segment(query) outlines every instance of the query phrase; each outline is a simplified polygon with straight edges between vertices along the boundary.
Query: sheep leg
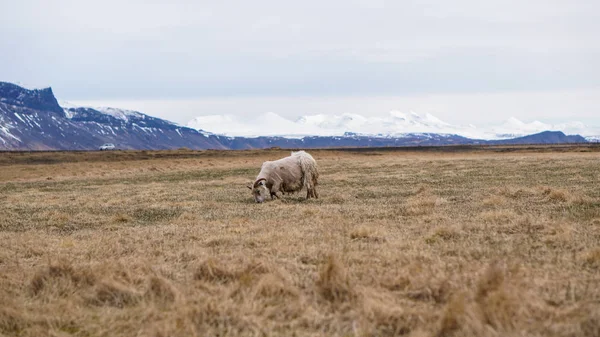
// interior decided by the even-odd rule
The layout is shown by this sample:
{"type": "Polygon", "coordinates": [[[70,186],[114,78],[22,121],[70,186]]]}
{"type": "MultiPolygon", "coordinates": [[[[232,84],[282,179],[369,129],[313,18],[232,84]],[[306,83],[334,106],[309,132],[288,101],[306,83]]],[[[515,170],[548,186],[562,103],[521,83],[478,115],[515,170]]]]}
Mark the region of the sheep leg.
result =
{"type": "Polygon", "coordinates": [[[318,185],[316,178],[312,177],[314,178],[312,182],[312,189],[313,197],[317,199],[319,198],[316,186],[318,185]]]}
{"type": "Polygon", "coordinates": [[[271,187],[270,191],[271,199],[274,200],[275,198],[279,198],[279,196],[277,194],[277,192],[281,190],[281,186],[279,182],[277,182],[271,187]]]}

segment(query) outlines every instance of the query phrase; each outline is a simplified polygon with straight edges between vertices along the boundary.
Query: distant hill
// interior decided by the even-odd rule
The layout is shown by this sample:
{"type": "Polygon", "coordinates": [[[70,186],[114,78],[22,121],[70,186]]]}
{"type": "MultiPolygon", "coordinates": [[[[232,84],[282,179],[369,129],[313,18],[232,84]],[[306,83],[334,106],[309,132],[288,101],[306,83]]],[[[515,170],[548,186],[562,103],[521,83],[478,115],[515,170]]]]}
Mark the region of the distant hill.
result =
{"type": "MultiPolygon", "coordinates": [[[[61,107],[50,88],[30,90],[11,83],[0,82],[0,150],[96,150],[104,143],[114,143],[118,149],[174,149],[184,147],[191,149],[246,149],[275,147],[290,148],[367,147],[412,146],[423,146],[473,144],[515,144],[583,143],[587,140],[579,135],[568,136],[558,131],[548,131],[517,138],[491,141],[472,139],[453,134],[429,133],[408,133],[391,136],[363,135],[348,132],[340,136],[308,136],[297,138],[275,137],[228,137],[216,135],[204,131],[178,125],[171,122],[134,111],[112,108],[61,107]]],[[[439,123],[432,116],[429,121],[439,123]]]]}
{"type": "Polygon", "coordinates": [[[579,135],[566,135],[560,131],[544,131],[544,132],[516,138],[497,141],[490,141],[487,143],[494,144],[547,144],[570,143],[583,143],[587,142],[586,138],[579,135]]]}

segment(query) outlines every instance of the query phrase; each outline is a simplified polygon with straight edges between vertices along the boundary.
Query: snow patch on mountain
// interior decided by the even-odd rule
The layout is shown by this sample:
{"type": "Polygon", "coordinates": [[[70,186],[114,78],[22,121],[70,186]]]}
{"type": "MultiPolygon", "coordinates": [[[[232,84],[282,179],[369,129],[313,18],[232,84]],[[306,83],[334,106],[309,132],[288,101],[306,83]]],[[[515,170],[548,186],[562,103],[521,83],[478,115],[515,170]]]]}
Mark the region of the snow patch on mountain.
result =
{"type": "Polygon", "coordinates": [[[99,107],[83,106],[74,104],[67,101],[60,100],[59,104],[63,109],[65,113],[68,118],[72,118],[73,114],[70,110],[80,108],[89,108],[125,121],[128,121],[131,116],[136,117],[142,119],[144,119],[146,115],[142,113],[136,111],[124,109],[108,107],[99,107]]]}
{"type": "Polygon", "coordinates": [[[97,108],[92,108],[94,109],[101,112],[123,120],[126,121],[132,116],[144,119],[146,115],[143,114],[135,111],[108,107],[95,107],[97,108]]]}
{"type": "Polygon", "coordinates": [[[300,138],[313,135],[339,135],[338,131],[332,131],[312,125],[307,125],[303,126],[298,123],[280,116],[271,112],[265,113],[250,117],[240,117],[232,115],[210,115],[197,117],[188,122],[186,126],[199,130],[206,130],[214,134],[218,134],[233,137],[243,136],[248,137],[273,136],[278,136],[290,138],[300,138]]]}
{"type": "Polygon", "coordinates": [[[71,119],[73,116],[73,112],[69,110],[71,109],[75,109],[81,107],[70,102],[62,100],[59,100],[58,102],[61,108],[63,108],[65,115],[68,119],[71,119]]]}
{"type": "MultiPolygon", "coordinates": [[[[8,111],[4,110],[2,106],[0,104],[0,140],[3,144],[7,143],[5,139],[3,138],[11,138],[19,142],[22,142],[20,138],[12,134],[11,129],[15,129],[16,127],[17,126],[8,121],[4,120],[4,116],[8,116],[8,111]]],[[[19,118],[20,120],[20,115],[19,118]]]]}
{"type": "Polygon", "coordinates": [[[591,142],[600,143],[600,135],[596,135],[598,136],[591,136],[583,137],[589,142],[591,142]]]}

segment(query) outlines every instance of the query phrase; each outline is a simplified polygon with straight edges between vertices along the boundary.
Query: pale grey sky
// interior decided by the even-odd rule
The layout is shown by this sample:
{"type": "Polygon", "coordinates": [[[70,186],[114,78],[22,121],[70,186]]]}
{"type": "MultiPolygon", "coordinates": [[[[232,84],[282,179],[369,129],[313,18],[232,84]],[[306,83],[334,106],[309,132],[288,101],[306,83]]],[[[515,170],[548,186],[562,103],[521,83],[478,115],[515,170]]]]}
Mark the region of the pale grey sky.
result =
{"type": "Polygon", "coordinates": [[[313,113],[339,113],[384,114],[394,109],[430,112],[451,123],[483,123],[515,116],[524,120],[539,119],[545,120],[568,119],[600,124],[600,39],[599,2],[594,0],[519,0],[397,1],[347,0],[286,2],[273,0],[261,1],[115,1],[20,0],[0,2],[0,80],[26,83],[35,86],[52,86],[59,99],[81,102],[115,103],[184,124],[194,116],[218,113],[238,114],[271,111],[289,117],[313,113]]]}

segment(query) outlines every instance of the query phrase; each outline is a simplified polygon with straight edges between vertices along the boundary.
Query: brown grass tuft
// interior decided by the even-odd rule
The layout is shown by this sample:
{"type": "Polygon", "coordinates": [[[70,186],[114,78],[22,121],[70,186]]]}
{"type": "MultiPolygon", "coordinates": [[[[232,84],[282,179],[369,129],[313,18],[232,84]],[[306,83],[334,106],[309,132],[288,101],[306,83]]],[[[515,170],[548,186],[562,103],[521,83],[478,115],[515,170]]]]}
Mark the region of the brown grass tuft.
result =
{"type": "Polygon", "coordinates": [[[454,227],[444,226],[437,227],[431,235],[424,240],[430,244],[440,241],[447,241],[456,240],[460,238],[461,234],[458,229],[454,227]]]}
{"type": "Polygon", "coordinates": [[[500,266],[498,262],[495,262],[490,265],[478,280],[475,297],[476,301],[480,301],[484,299],[492,292],[498,290],[503,283],[505,278],[504,271],[500,266]]]}
{"type": "Polygon", "coordinates": [[[93,295],[87,298],[88,303],[100,306],[109,306],[121,308],[135,305],[140,302],[143,297],[137,290],[127,285],[115,280],[110,280],[103,280],[97,284],[93,295]]]}
{"type": "Polygon", "coordinates": [[[415,189],[413,193],[414,195],[425,194],[430,194],[432,190],[429,186],[424,185],[420,185],[415,189]]]}
{"type": "Polygon", "coordinates": [[[587,267],[596,269],[600,269],[600,247],[596,247],[596,248],[591,249],[584,253],[582,257],[583,265],[587,267]]]}
{"type": "Polygon", "coordinates": [[[464,329],[467,324],[466,322],[468,313],[467,312],[467,303],[466,294],[460,293],[453,296],[445,307],[439,323],[439,329],[436,335],[440,337],[445,336],[451,336],[460,329],[464,329]]]}
{"type": "Polygon", "coordinates": [[[273,274],[265,274],[264,276],[260,277],[255,288],[255,297],[266,297],[274,299],[281,301],[285,301],[286,299],[299,297],[299,293],[298,289],[291,284],[286,280],[280,276],[273,274]]]}
{"type": "Polygon", "coordinates": [[[20,310],[14,309],[6,305],[9,303],[4,303],[0,308],[0,334],[5,333],[10,336],[18,336],[26,327],[30,325],[29,320],[25,313],[20,310]]]}
{"type": "Polygon", "coordinates": [[[507,224],[513,222],[517,217],[514,211],[510,210],[502,209],[504,210],[499,210],[485,211],[480,214],[479,218],[486,223],[497,224],[507,224]]]}
{"type": "Polygon", "coordinates": [[[326,300],[334,302],[345,302],[354,299],[356,295],[355,291],[351,284],[347,271],[339,260],[335,255],[330,255],[321,269],[318,279],[316,283],[319,292],[326,300]]]}
{"type": "Polygon", "coordinates": [[[493,195],[495,196],[492,196],[482,200],[482,205],[485,207],[491,208],[504,206],[508,203],[507,202],[506,198],[503,197],[498,195],[493,195]]]}
{"type": "Polygon", "coordinates": [[[112,220],[117,223],[128,223],[132,221],[132,218],[129,216],[125,214],[118,214],[114,216],[112,220]]]}
{"type": "Polygon", "coordinates": [[[165,305],[173,303],[176,299],[178,295],[177,291],[173,284],[166,279],[162,277],[156,276],[150,276],[147,289],[145,293],[145,297],[158,304],[165,305]]]}
{"type": "Polygon", "coordinates": [[[328,200],[329,200],[334,204],[341,204],[346,203],[349,199],[349,197],[344,195],[333,195],[335,196],[331,196],[328,200]]]}
{"type": "Polygon", "coordinates": [[[564,202],[568,201],[571,195],[568,191],[562,189],[546,188],[543,193],[547,196],[550,201],[559,202],[564,202]]]}
{"type": "Polygon", "coordinates": [[[399,306],[396,306],[390,303],[381,302],[369,297],[373,294],[368,293],[363,295],[365,298],[363,306],[364,314],[364,318],[367,322],[365,324],[364,335],[375,336],[398,336],[407,335],[413,331],[419,323],[419,316],[399,306]]]}
{"type": "Polygon", "coordinates": [[[530,188],[526,188],[510,186],[504,186],[496,190],[498,191],[496,192],[503,196],[513,199],[521,199],[525,198],[530,197],[536,194],[536,191],[530,188]]]}
{"type": "Polygon", "coordinates": [[[200,265],[196,270],[194,274],[194,279],[199,280],[211,282],[224,283],[234,281],[238,277],[237,273],[231,271],[222,267],[213,259],[209,259],[200,264],[200,265]]]}
{"type": "Polygon", "coordinates": [[[65,296],[71,293],[81,286],[88,286],[96,283],[96,276],[91,270],[84,268],[76,269],[69,262],[62,261],[55,264],[52,264],[47,267],[40,270],[34,275],[30,282],[29,289],[33,295],[38,295],[43,292],[48,296],[65,296]]]}
{"type": "Polygon", "coordinates": [[[531,327],[530,322],[544,314],[544,310],[539,304],[539,300],[516,283],[514,274],[507,271],[506,267],[497,262],[491,263],[478,280],[472,294],[466,293],[456,293],[449,301],[439,322],[437,336],[487,336],[521,334],[531,327]]]}
{"type": "Polygon", "coordinates": [[[253,261],[247,265],[242,271],[242,273],[257,275],[266,274],[274,272],[275,270],[272,266],[268,264],[263,261],[253,261]]]}
{"type": "Polygon", "coordinates": [[[71,219],[70,215],[64,212],[57,211],[53,211],[48,214],[48,216],[49,220],[58,226],[63,226],[68,223],[71,219]]]}
{"type": "Polygon", "coordinates": [[[360,227],[354,228],[350,233],[350,238],[353,240],[366,239],[370,237],[374,234],[374,229],[362,226],[360,227]]]}
{"type": "Polygon", "coordinates": [[[402,206],[401,210],[401,214],[407,216],[419,216],[431,214],[434,212],[437,202],[437,198],[433,196],[425,194],[419,194],[419,195],[410,199],[402,206]]]}

